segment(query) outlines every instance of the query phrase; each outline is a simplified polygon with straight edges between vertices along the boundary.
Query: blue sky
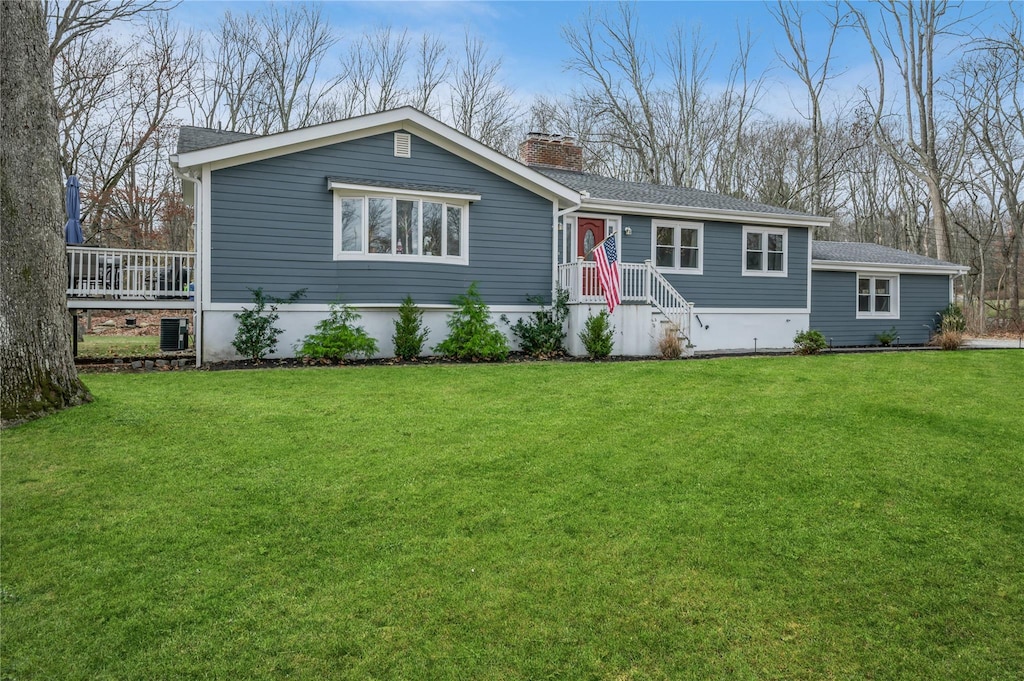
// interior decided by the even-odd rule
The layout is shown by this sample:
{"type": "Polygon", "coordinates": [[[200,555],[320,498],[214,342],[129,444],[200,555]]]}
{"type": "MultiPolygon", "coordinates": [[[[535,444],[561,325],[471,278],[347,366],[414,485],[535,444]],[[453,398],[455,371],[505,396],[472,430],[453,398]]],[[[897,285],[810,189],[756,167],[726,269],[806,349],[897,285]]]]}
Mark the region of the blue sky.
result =
{"type": "MultiPolygon", "coordinates": [[[[448,37],[451,50],[459,50],[465,30],[484,39],[492,56],[499,56],[504,60],[503,77],[525,99],[536,94],[554,96],[571,88],[577,77],[563,68],[570,55],[562,36],[563,27],[579,20],[590,6],[597,11],[616,11],[615,3],[557,2],[477,2],[461,1],[407,2],[403,1],[357,2],[327,1],[323,7],[345,39],[382,25],[408,29],[413,36],[425,32],[448,37]]],[[[756,77],[767,70],[768,88],[761,108],[777,115],[793,109],[792,100],[802,92],[794,76],[776,62],[775,47],[788,49],[783,34],[763,2],[649,1],[637,4],[642,35],[660,49],[675,26],[700,27],[707,44],[716,48],[710,76],[713,83],[723,83],[737,52],[737,30],[749,28],[755,41],[750,67],[756,77]]],[[[874,69],[863,41],[851,30],[841,40],[837,49],[835,68],[840,74],[832,86],[832,99],[838,104],[849,102],[861,87],[874,81],[874,69]]],[[[210,2],[202,0],[187,0],[174,11],[179,20],[202,29],[212,29],[225,8],[237,12],[258,9],[262,2],[210,2]]],[[[982,13],[981,32],[1008,13],[1006,3],[966,2],[965,13],[982,13]]],[[[808,11],[808,36],[821,35],[825,25],[818,13],[825,8],[818,2],[803,2],[803,8],[808,11]]]]}

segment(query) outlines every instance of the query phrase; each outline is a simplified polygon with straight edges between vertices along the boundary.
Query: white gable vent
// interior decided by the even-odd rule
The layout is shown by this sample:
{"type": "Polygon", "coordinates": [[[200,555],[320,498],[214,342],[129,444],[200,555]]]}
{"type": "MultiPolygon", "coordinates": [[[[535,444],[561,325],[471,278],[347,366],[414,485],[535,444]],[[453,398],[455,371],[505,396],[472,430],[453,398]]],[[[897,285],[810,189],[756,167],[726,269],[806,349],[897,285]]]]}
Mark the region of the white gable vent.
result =
{"type": "Polygon", "coordinates": [[[395,157],[408,158],[411,156],[411,137],[409,133],[404,133],[396,132],[394,136],[394,153],[395,157]]]}

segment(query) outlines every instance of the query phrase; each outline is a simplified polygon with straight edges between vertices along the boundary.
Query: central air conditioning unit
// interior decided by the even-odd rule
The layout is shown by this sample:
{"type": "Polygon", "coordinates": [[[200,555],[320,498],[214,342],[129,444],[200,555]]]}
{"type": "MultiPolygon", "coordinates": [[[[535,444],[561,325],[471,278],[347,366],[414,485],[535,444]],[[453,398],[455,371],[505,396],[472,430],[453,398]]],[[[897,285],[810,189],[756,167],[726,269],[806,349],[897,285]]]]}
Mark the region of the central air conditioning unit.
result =
{"type": "Polygon", "coordinates": [[[188,349],[188,322],[187,318],[161,318],[160,337],[160,350],[163,352],[184,350],[188,349]]]}

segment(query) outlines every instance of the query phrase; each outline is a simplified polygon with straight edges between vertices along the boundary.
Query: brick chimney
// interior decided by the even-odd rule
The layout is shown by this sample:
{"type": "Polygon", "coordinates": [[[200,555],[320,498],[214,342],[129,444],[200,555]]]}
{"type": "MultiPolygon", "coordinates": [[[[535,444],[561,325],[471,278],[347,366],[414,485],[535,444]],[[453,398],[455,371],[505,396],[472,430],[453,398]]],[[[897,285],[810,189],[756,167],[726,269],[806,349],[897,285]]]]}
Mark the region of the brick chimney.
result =
{"type": "Polygon", "coordinates": [[[530,132],[525,140],[519,145],[519,153],[520,161],[529,166],[537,166],[560,169],[578,172],[582,172],[582,149],[575,145],[575,140],[570,137],[552,134],[530,132]]]}

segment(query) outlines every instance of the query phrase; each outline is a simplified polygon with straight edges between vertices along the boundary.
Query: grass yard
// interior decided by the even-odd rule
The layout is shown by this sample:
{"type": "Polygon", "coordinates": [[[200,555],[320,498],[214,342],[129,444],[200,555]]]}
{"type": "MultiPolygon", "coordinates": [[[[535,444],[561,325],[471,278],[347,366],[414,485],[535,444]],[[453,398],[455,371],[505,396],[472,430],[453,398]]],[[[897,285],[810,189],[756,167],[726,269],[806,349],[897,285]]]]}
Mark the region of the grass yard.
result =
{"type": "Polygon", "coordinates": [[[4,679],[434,679],[848,679],[1021,679],[1024,670],[1024,353],[1008,350],[653,362],[330,368],[301,370],[86,375],[95,403],[5,432],[2,441],[2,673],[4,679]]]}
{"type": "Polygon", "coordinates": [[[98,335],[86,334],[78,346],[78,353],[80,357],[92,358],[115,357],[127,357],[159,354],[160,336],[132,336],[98,335]]]}

